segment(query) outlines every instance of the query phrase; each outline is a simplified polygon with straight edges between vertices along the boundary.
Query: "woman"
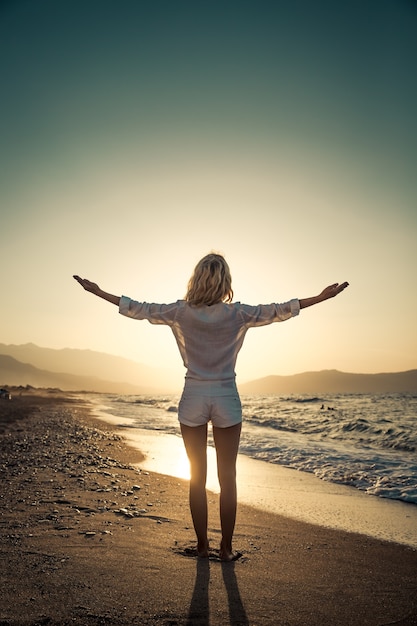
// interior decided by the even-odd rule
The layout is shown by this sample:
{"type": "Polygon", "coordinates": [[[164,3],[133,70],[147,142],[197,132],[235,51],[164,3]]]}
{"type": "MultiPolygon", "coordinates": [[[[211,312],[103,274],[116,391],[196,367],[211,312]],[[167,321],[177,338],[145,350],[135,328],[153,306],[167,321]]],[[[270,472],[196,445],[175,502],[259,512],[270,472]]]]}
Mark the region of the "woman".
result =
{"type": "Polygon", "coordinates": [[[183,439],[190,463],[190,474],[189,503],[197,540],[197,554],[201,557],[208,557],[206,477],[207,471],[206,449],[207,443],[207,424],[211,420],[217,458],[217,466],[220,489],[220,514],[222,538],[220,545],[220,558],[224,561],[231,561],[237,557],[232,550],[232,541],[235,524],[237,503],[236,482],[236,464],[242,421],[242,409],[235,381],[235,363],[248,328],[286,320],[298,314],[300,310],[336,296],[347,287],[348,283],[330,285],[317,296],[304,299],[293,299],[286,303],[253,306],[232,302],[233,295],[230,270],[223,256],[211,253],[199,261],[189,282],[186,298],[171,304],[151,304],[113,295],[101,290],[98,285],[78,276],[74,276],[84,289],[118,306],[121,314],[139,320],[145,319],[154,324],[164,324],[170,326],[175,337],[186,369],[185,383],[178,410],[178,415],[183,439]]]}

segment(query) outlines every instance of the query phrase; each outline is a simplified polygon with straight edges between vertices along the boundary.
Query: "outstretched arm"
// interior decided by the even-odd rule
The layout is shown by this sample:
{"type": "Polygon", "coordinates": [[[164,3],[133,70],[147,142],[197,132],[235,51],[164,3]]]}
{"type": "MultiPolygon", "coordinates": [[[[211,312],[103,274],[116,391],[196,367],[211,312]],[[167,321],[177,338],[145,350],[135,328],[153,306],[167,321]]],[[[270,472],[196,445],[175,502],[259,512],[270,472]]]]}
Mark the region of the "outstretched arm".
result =
{"type": "Polygon", "coordinates": [[[90,281],[86,279],[83,279],[76,275],[72,277],[87,291],[109,302],[118,306],[120,301],[120,297],[106,292],[101,289],[97,284],[90,281]]]}
{"type": "Polygon", "coordinates": [[[306,308],[334,297],[343,291],[349,285],[348,281],[341,284],[337,283],[331,285],[327,287],[317,296],[312,297],[299,300],[300,305],[300,309],[306,308]]]}

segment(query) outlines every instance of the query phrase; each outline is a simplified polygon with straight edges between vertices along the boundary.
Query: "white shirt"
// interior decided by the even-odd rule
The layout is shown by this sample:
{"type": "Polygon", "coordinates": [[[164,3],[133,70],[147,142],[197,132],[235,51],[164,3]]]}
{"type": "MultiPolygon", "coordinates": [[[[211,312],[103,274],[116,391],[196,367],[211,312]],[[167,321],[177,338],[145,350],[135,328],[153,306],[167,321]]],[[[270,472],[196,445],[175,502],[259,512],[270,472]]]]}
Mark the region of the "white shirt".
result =
{"type": "Polygon", "coordinates": [[[139,320],[147,320],[153,324],[162,324],[170,326],[178,345],[184,365],[187,369],[186,378],[204,381],[219,381],[234,380],[236,359],[248,328],[284,321],[299,314],[300,306],[298,298],[285,303],[253,306],[239,303],[220,303],[210,306],[191,306],[183,299],[171,304],[153,304],[135,301],[123,295],[120,300],[119,309],[120,314],[139,320]]]}

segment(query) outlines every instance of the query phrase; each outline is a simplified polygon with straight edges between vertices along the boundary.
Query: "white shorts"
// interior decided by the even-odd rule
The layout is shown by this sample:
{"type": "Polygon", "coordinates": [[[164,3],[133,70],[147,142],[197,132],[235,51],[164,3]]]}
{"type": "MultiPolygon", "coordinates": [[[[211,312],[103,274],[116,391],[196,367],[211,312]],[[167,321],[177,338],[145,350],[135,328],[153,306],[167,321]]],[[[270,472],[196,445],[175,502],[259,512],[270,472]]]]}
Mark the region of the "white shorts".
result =
{"type": "Polygon", "coordinates": [[[242,408],[240,398],[234,381],[214,382],[193,381],[186,381],[179,405],[178,410],[178,418],[180,423],[189,426],[194,427],[203,425],[211,421],[213,426],[223,428],[230,427],[242,422],[242,408]]]}

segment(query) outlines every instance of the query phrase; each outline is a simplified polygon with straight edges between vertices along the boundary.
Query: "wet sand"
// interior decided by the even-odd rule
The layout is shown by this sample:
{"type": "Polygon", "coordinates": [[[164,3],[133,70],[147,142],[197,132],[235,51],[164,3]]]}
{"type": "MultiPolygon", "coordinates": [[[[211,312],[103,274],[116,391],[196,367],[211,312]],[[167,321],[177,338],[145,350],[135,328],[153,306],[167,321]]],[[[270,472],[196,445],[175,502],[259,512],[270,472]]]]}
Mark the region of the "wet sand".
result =
{"type": "MultiPolygon", "coordinates": [[[[417,551],[408,546],[311,524],[243,504],[239,506],[234,545],[244,556],[233,564],[219,563],[214,549],[210,559],[200,560],[194,556],[194,537],[188,506],[188,481],[138,468],[144,463],[139,452],[125,443],[112,425],[95,419],[86,404],[69,394],[30,391],[0,404],[1,500],[1,576],[0,625],[150,625],[250,625],[351,626],[395,624],[405,626],[417,624],[417,551]]],[[[209,493],[210,540],[213,548],[219,544],[218,497],[209,493]]]]}
{"type": "MultiPolygon", "coordinates": [[[[237,462],[237,469],[239,502],[251,505],[259,509],[330,528],[365,534],[371,537],[404,544],[417,549],[417,506],[403,502],[371,496],[353,487],[327,482],[318,478],[312,474],[253,459],[240,453],[237,462]]],[[[184,478],[189,476],[188,462],[181,437],[154,431],[121,426],[120,418],[95,409],[94,414],[107,423],[117,426],[117,432],[131,445],[142,452],[146,458],[140,463],[143,469],[184,478]]],[[[219,487],[216,471],[216,458],[214,448],[208,447],[208,470],[207,485],[214,493],[218,493],[219,487]]]]}

